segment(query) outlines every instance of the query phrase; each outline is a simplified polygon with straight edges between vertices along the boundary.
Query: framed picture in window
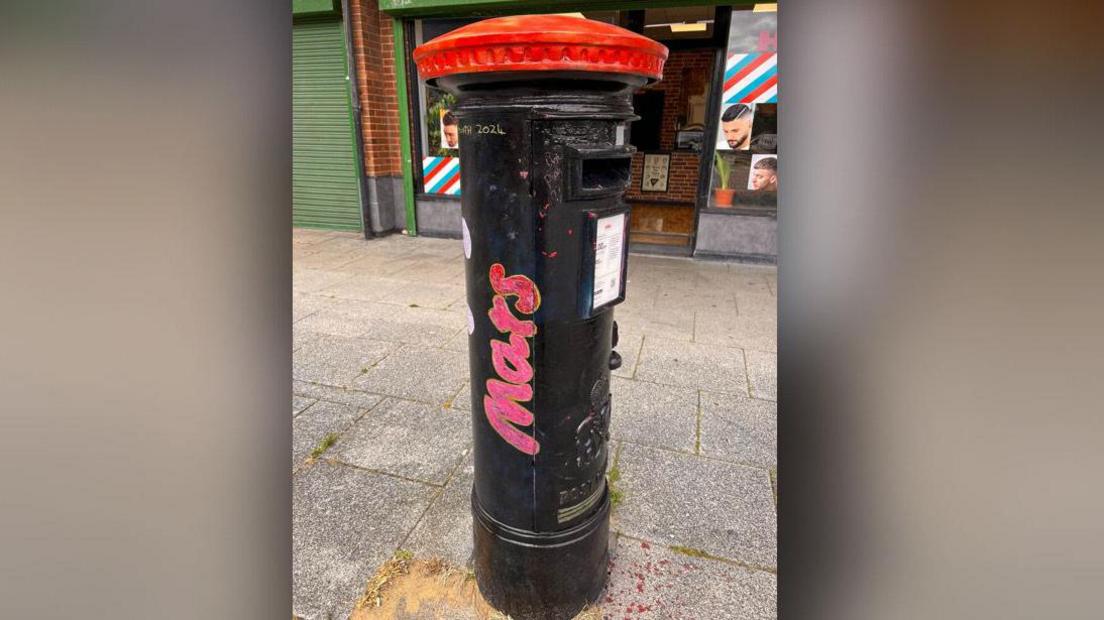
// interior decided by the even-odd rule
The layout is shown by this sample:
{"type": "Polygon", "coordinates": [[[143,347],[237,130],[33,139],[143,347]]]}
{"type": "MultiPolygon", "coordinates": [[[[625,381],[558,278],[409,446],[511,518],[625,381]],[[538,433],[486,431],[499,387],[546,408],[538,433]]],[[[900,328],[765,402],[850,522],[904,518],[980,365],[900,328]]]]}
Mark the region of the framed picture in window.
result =
{"type": "Polygon", "coordinates": [[[676,134],[676,149],[685,149],[700,152],[702,147],[704,132],[700,129],[688,129],[684,130],[679,130],[676,134]]]}
{"type": "Polygon", "coordinates": [[[667,192],[670,157],[670,153],[644,153],[643,168],[641,179],[641,192],[667,192]]]}

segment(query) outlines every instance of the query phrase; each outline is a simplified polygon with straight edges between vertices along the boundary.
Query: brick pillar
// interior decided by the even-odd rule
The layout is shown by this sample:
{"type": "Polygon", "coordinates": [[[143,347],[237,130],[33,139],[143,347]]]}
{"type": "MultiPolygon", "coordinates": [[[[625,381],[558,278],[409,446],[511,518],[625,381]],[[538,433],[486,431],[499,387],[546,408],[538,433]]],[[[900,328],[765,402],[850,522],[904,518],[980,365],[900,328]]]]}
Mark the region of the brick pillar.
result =
{"type": "Polygon", "coordinates": [[[368,208],[372,231],[378,232],[405,228],[405,213],[401,167],[400,129],[395,79],[395,64],[391,18],[379,11],[377,0],[348,0],[349,13],[348,17],[353,41],[353,53],[357,92],[360,103],[360,121],[364,150],[362,157],[368,188],[368,208]]]}

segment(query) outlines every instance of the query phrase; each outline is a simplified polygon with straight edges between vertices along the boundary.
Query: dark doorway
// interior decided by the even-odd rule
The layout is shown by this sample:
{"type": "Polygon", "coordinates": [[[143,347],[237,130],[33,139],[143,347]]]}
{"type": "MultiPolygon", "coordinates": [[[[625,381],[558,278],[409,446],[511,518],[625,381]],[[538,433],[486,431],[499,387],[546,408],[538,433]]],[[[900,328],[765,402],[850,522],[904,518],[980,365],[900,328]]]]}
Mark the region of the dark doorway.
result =
{"type": "Polygon", "coordinates": [[[633,103],[634,111],[641,119],[632,123],[630,135],[630,143],[641,151],[652,151],[661,149],[661,137],[663,114],[665,99],[665,93],[661,91],[644,91],[633,94],[633,103]]]}

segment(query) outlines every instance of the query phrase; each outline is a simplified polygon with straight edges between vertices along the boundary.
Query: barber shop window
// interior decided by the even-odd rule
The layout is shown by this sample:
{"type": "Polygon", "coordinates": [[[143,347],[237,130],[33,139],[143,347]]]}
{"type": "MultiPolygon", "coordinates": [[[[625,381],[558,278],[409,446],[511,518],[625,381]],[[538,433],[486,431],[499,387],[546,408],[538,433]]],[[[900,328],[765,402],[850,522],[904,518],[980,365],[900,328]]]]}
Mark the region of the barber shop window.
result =
{"type": "MultiPolygon", "coordinates": [[[[415,117],[414,127],[417,134],[414,139],[417,152],[415,162],[420,160],[421,166],[415,172],[419,193],[459,198],[462,190],[460,180],[458,120],[451,112],[456,98],[445,91],[428,85],[419,75],[414,96],[418,106],[411,112],[415,117]]],[[[428,19],[414,21],[414,45],[419,45],[479,19],[428,19]]],[[[412,75],[417,75],[416,65],[408,58],[408,69],[412,75]]]]}
{"type": "Polygon", "coordinates": [[[758,4],[753,8],[732,8],[723,89],[718,111],[717,139],[714,148],[709,208],[728,208],[776,210],[779,179],[778,139],[777,4],[758,4]]]}

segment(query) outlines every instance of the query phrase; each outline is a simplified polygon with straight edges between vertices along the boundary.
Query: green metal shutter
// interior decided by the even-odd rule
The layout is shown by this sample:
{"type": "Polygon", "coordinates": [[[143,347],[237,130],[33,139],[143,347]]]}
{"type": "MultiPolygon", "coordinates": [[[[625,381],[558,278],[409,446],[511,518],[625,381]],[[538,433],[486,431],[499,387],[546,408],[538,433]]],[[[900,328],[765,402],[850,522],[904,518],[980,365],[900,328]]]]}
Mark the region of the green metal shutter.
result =
{"type": "Polygon", "coordinates": [[[340,20],[296,22],[293,27],[293,222],[295,226],[338,230],[363,231],[360,201],[356,146],[351,113],[344,32],[340,20]]]}

